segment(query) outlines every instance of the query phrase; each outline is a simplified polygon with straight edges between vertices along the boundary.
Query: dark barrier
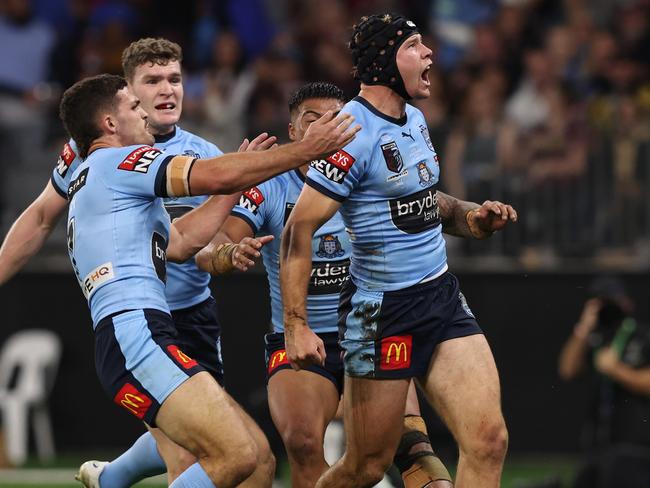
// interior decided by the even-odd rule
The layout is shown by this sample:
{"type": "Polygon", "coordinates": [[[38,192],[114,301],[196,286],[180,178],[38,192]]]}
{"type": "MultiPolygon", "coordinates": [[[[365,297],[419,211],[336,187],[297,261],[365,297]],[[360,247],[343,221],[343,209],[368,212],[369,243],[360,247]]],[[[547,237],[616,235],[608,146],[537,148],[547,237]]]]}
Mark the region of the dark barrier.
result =
{"type": "MultiPolygon", "coordinates": [[[[504,409],[511,436],[510,452],[571,451],[577,449],[580,428],[587,399],[587,386],[584,382],[562,383],[556,374],[556,361],[561,346],[579,315],[591,276],[584,274],[559,275],[543,274],[510,274],[504,275],[464,274],[459,276],[463,291],[486,333],[501,373],[504,409]]],[[[1,289],[0,296],[2,323],[0,330],[0,344],[13,332],[25,327],[42,327],[54,330],[61,336],[64,347],[59,373],[50,402],[58,450],[96,449],[100,447],[123,447],[128,445],[143,431],[140,422],[112,404],[101,390],[94,371],[92,330],[85,301],[72,274],[22,274],[1,289]]],[[[228,391],[259,421],[277,447],[278,437],[270,422],[266,406],[263,337],[268,327],[267,281],[264,276],[239,274],[222,279],[214,287],[223,326],[223,350],[228,391]]],[[[624,275],[629,291],[638,304],[638,318],[650,321],[650,303],[647,299],[649,274],[624,275]]],[[[427,412],[434,435],[440,434],[438,442],[448,445],[450,438],[427,412]]]]}

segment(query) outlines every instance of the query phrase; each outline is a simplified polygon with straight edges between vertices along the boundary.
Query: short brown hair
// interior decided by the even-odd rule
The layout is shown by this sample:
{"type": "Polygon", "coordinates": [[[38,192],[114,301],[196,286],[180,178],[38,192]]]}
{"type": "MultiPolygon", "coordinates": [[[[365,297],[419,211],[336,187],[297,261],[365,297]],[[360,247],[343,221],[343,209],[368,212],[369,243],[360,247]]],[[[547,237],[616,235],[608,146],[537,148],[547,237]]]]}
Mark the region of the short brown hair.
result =
{"type": "Polygon", "coordinates": [[[132,43],[122,52],[122,66],[125,78],[130,81],[132,81],[137,67],[146,63],[165,65],[174,61],[182,62],[182,49],[178,44],[163,38],[143,38],[132,43]]]}
{"type": "Polygon", "coordinates": [[[97,76],[86,78],[76,83],[64,92],[60,105],[59,115],[69,135],[76,143],[81,157],[85,158],[93,141],[102,135],[98,125],[97,116],[100,110],[115,106],[117,92],[128,85],[123,77],[115,75],[103,74],[97,76]]]}

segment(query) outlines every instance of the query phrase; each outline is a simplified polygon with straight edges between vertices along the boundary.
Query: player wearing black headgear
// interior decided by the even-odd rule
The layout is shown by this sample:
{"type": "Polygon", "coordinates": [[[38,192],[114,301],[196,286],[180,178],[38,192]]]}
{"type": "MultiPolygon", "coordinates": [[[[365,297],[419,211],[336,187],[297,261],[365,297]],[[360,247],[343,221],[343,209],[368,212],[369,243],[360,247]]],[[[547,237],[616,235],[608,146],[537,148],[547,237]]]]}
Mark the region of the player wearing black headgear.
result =
{"type": "MultiPolygon", "coordinates": [[[[404,80],[397,63],[397,54],[400,47],[406,40],[419,33],[415,23],[399,15],[385,14],[362,17],[360,22],[354,26],[352,38],[349,45],[352,52],[354,67],[354,75],[356,79],[367,85],[383,85],[389,87],[406,100],[414,99],[414,94],[410,92],[405,85],[404,80]]],[[[429,69],[430,63],[425,65],[423,73],[429,69]]],[[[424,80],[428,87],[428,79],[424,80]]]]}
{"type": "Polygon", "coordinates": [[[507,431],[501,410],[498,374],[490,348],[454,276],[448,272],[443,232],[458,236],[481,239],[517,220],[515,209],[500,202],[487,201],[482,204],[460,201],[437,190],[441,168],[422,113],[405,100],[428,98],[432,51],[426,46],[412,21],[390,14],[365,17],[355,27],[350,44],[361,89],[359,95],[346,104],[340,112],[353,114],[363,129],[355,141],[329,157],[312,162],[301,193],[284,227],[280,259],[280,274],[284,317],[286,356],[294,370],[325,362],[324,342],[311,330],[306,305],[312,263],[312,239],[315,232],[340,209],[352,246],[350,277],[343,285],[338,308],[339,343],[345,352],[344,418],[346,434],[346,454],[318,480],[318,488],[343,488],[353,486],[371,486],[380,480],[398,450],[407,485],[431,488],[445,482],[437,475],[424,477],[425,469],[416,472],[418,461],[428,461],[432,456],[414,458],[421,432],[408,433],[407,443],[402,444],[404,405],[411,379],[416,378],[458,442],[460,453],[456,481],[458,487],[498,488],[507,445],[507,431]]]}

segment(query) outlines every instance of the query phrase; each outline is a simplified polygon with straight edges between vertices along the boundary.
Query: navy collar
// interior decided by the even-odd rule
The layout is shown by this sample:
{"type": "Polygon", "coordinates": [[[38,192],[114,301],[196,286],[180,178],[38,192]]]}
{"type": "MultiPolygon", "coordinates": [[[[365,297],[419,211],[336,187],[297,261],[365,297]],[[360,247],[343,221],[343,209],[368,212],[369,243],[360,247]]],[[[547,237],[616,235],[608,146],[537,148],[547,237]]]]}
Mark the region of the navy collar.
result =
{"type": "Polygon", "coordinates": [[[177,131],[177,127],[175,125],[174,128],[171,132],[163,135],[154,135],[155,141],[155,143],[163,143],[167,142],[173,138],[174,137],[175,137],[177,131]]]}
{"type": "Polygon", "coordinates": [[[375,115],[391,123],[395,124],[399,126],[404,126],[407,121],[407,116],[405,112],[405,115],[399,118],[395,118],[385,114],[376,109],[369,101],[359,96],[355,96],[352,100],[358,102],[364,106],[375,115]]]}

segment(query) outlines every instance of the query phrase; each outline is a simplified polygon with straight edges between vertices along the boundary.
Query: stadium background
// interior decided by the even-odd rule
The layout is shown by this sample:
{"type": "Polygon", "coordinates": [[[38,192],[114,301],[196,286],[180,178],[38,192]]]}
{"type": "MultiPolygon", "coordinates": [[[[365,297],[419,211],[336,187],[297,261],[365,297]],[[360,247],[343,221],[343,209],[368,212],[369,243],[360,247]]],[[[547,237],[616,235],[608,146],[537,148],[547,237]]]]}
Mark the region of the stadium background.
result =
{"type": "MultiPolygon", "coordinates": [[[[588,400],[588,382],[561,383],[556,372],[558,351],[578,317],[591,280],[602,273],[621,275],[637,305],[637,317],[650,321],[650,305],[647,300],[650,259],[650,84],[648,69],[650,3],[646,0],[345,0],[210,0],[184,2],[144,0],[0,0],[0,203],[2,234],[45,185],[65,137],[55,112],[61,92],[79,78],[102,72],[120,73],[120,51],[139,36],[165,36],[184,47],[185,97],[182,126],[231,151],[245,138],[265,130],[286,140],[288,94],[306,81],[325,80],[338,84],[350,97],[357,93],[346,45],[352,23],[364,13],[398,11],[415,20],[434,52],[431,99],[416,104],[424,111],[434,145],[440,156],[444,191],[469,200],[500,199],[514,204],[521,215],[519,224],[480,244],[448,239],[450,263],[493,348],[502,379],[504,408],[511,438],[505,486],[525,486],[528,481],[569,472],[580,448],[581,425],[588,400]]],[[[65,254],[64,230],[62,225],[24,271],[0,290],[0,344],[13,332],[26,327],[44,327],[57,331],[63,342],[63,357],[50,401],[58,458],[54,466],[73,466],[87,458],[116,455],[141,433],[141,425],[111,404],[101,391],[93,369],[91,320],[65,254]]],[[[264,386],[263,341],[269,318],[266,278],[259,267],[246,275],[237,274],[214,281],[214,291],[221,310],[227,388],[263,426],[281,460],[282,446],[268,416],[264,386]]],[[[454,463],[453,441],[429,411],[427,415],[434,442],[446,461],[454,463]]]]}

